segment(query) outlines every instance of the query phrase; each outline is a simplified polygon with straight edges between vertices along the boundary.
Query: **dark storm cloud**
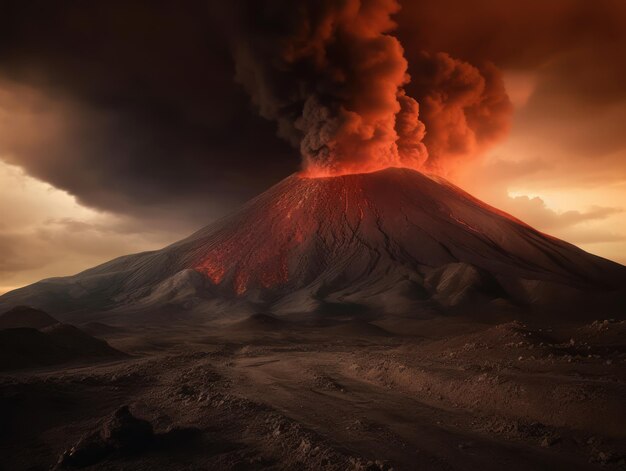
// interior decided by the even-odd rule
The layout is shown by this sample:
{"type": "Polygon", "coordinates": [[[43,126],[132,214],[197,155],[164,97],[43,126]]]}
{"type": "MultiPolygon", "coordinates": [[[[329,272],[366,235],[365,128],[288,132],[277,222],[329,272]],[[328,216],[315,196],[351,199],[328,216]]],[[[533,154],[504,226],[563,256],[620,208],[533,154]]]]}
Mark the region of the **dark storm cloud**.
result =
{"type": "MultiPolygon", "coordinates": [[[[94,2],[78,1],[4,0],[0,14],[0,156],[23,167],[31,174],[77,196],[81,202],[95,207],[157,218],[165,212],[201,222],[217,210],[206,206],[207,201],[229,204],[245,199],[300,167],[299,152],[277,136],[275,125],[257,115],[244,88],[235,81],[236,70],[231,50],[232,34],[243,33],[220,2],[195,0],[179,3],[149,0],[94,2]]],[[[509,110],[498,69],[539,71],[541,77],[523,121],[538,128],[548,117],[576,125],[603,110],[603,129],[621,129],[608,110],[617,97],[624,97],[624,2],[605,0],[582,2],[571,0],[512,2],[431,0],[401,2],[403,10],[394,17],[400,26],[394,33],[402,44],[412,82],[405,85],[406,95],[418,100],[420,120],[426,124],[425,144],[431,148],[431,168],[441,156],[461,157],[482,150],[506,133],[509,110]],[[587,103],[586,107],[556,105],[571,102],[572,94],[587,103]]],[[[606,131],[601,141],[609,150],[623,144],[616,131],[606,131]]],[[[412,125],[416,120],[399,119],[397,125],[420,136],[423,130],[412,125]]],[[[400,96],[401,109],[417,115],[418,107],[400,96]]],[[[576,148],[592,143],[592,131],[576,141],[576,148]]],[[[405,149],[415,149],[415,142],[404,142],[405,149]]]]}
{"type": "Polygon", "coordinates": [[[268,184],[297,169],[298,161],[291,148],[275,136],[273,126],[253,113],[248,97],[233,80],[234,74],[230,53],[205,2],[188,2],[178,7],[166,2],[82,2],[4,1],[0,21],[0,89],[6,121],[0,144],[2,158],[23,166],[33,175],[75,194],[84,204],[119,211],[141,213],[153,207],[170,207],[202,216],[204,201],[212,199],[240,201],[262,190],[268,184]],[[40,132],[48,124],[61,127],[48,134],[40,132]],[[17,114],[23,118],[19,128],[12,116],[17,114]]]}

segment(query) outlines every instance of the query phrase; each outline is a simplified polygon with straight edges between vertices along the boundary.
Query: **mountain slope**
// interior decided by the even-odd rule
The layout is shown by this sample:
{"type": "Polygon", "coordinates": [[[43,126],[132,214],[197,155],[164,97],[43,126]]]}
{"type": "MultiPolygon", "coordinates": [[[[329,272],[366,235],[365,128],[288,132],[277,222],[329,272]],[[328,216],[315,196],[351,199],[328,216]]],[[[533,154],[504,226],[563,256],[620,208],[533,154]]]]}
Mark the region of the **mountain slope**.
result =
{"type": "Polygon", "coordinates": [[[523,303],[539,304],[572,298],[572,293],[609,293],[621,295],[626,277],[626,267],[589,254],[572,245],[538,232],[520,221],[477,200],[446,181],[411,170],[394,168],[374,173],[314,179],[292,175],[245,205],[241,210],[160,251],[122,257],[71,277],[51,279],[11,292],[0,298],[0,308],[27,303],[57,313],[91,310],[125,309],[132,307],[169,304],[199,307],[210,301],[212,309],[222,306],[260,305],[295,311],[318,309],[326,303],[353,302],[386,308],[424,300],[445,306],[504,298],[523,303]]]}

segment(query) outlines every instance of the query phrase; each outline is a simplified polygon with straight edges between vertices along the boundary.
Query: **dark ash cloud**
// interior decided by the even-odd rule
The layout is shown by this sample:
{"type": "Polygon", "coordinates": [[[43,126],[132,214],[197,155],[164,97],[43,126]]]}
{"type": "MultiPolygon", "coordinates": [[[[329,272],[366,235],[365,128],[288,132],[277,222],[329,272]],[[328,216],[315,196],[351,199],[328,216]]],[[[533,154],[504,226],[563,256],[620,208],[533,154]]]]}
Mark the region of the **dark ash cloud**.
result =
{"type": "MultiPolygon", "coordinates": [[[[300,168],[299,152],[277,135],[275,124],[258,116],[244,87],[235,81],[237,70],[232,49],[232,34],[242,38],[251,31],[265,39],[267,14],[242,26],[223,2],[194,0],[182,3],[114,0],[106,2],[4,0],[0,20],[0,158],[25,168],[28,173],[76,195],[81,202],[93,207],[166,221],[175,216],[198,226],[300,168]],[[47,133],[42,131],[53,125],[59,127],[47,133]]],[[[406,58],[411,79],[395,97],[402,112],[393,130],[411,138],[397,140],[401,151],[423,156],[422,141],[429,149],[428,168],[436,169],[485,150],[506,133],[511,108],[503,88],[500,70],[531,71],[538,75],[537,87],[518,124],[532,130],[545,129],[547,120],[563,123],[558,140],[585,123],[589,132],[579,133],[571,146],[579,151],[600,148],[605,154],[624,147],[623,118],[611,108],[626,97],[625,81],[626,4],[609,0],[586,2],[530,0],[521,4],[483,0],[469,4],[451,0],[401,2],[402,11],[390,17],[399,24],[395,31],[384,15],[395,11],[394,1],[370,0],[374,12],[383,11],[383,21],[373,30],[398,37],[403,51],[389,38],[380,39],[382,48],[395,47],[391,63],[380,63],[391,71],[397,86],[396,72],[402,69],[402,56],[406,58]]],[[[313,8],[314,20],[292,53],[314,58],[333,49],[323,37],[324,18],[341,16],[351,1],[289,1],[236,2],[249,8],[272,4],[290,14],[304,5],[313,8]]],[[[294,21],[301,27],[303,18],[276,14],[268,16],[276,33],[292,37],[294,21]]],[[[271,94],[297,93],[289,76],[289,82],[272,82],[271,94]]],[[[334,36],[347,34],[349,29],[336,26],[334,36]]],[[[336,71],[349,72],[359,69],[336,67],[336,71]]],[[[247,82],[244,71],[239,71],[241,82],[247,82]]],[[[351,85],[364,86],[367,82],[352,81],[351,85]]],[[[339,93],[331,79],[332,94],[339,93]]],[[[358,57],[359,48],[348,52],[358,57]]]]}
{"type": "Polygon", "coordinates": [[[252,196],[299,167],[292,149],[275,136],[273,126],[254,113],[247,95],[235,81],[231,56],[223,36],[212,23],[217,20],[205,2],[186,2],[184,6],[151,2],[95,2],[67,1],[52,3],[38,0],[27,3],[16,1],[4,2],[0,22],[0,103],[4,129],[0,130],[0,156],[23,167],[32,175],[76,195],[84,205],[139,215],[164,208],[196,218],[214,217],[204,207],[209,200],[231,205],[252,196]],[[61,127],[53,133],[41,133],[42,127],[51,124],[61,127]],[[23,117],[18,129],[14,114],[23,117]]]}
{"type": "Polygon", "coordinates": [[[237,26],[231,36],[236,64],[237,79],[250,94],[261,115],[277,122],[279,135],[301,149],[305,171],[315,174],[337,174],[370,171],[391,166],[420,167],[427,158],[426,148],[421,141],[424,134],[417,103],[405,93],[404,87],[409,80],[403,48],[393,32],[396,26],[391,17],[401,9],[396,0],[356,0],[334,1],[302,0],[295,2],[288,0],[262,0],[238,5],[232,15],[237,26]]]}

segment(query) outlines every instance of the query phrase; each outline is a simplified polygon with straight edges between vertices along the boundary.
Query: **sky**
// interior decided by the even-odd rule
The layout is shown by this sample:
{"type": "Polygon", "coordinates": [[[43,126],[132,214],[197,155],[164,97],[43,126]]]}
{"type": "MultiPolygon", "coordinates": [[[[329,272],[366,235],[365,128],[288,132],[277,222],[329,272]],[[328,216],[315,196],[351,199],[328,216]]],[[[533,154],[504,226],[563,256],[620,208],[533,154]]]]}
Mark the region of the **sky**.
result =
{"type": "Polygon", "coordinates": [[[68,275],[123,254],[160,248],[219,218],[286,176],[303,168],[330,174],[393,164],[439,173],[476,196],[543,231],[604,257],[626,264],[626,3],[620,0],[530,0],[523,3],[445,0],[404,1],[382,0],[308,1],[264,0],[229,9],[215,1],[188,1],[184,6],[146,0],[97,2],[4,1],[0,10],[0,293],[51,276],[68,275]],[[375,139],[361,137],[376,128],[375,139]]]}

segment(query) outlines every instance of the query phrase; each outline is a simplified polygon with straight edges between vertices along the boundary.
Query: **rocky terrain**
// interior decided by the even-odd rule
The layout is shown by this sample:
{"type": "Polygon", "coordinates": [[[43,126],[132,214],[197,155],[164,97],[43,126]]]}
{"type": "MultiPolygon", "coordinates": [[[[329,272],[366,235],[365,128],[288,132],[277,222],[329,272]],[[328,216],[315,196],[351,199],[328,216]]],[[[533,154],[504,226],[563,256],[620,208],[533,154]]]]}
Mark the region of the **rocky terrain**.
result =
{"type": "Polygon", "coordinates": [[[0,318],[0,467],[35,470],[87,468],[97,470],[211,469],[340,470],[497,470],[626,468],[626,267],[592,255],[538,231],[516,219],[481,202],[442,179],[405,169],[388,169],[377,173],[314,179],[293,175],[246,204],[241,210],[162,250],[122,257],[73,276],[45,280],[0,296],[0,310],[14,309],[0,318]]]}
{"type": "Polygon", "coordinates": [[[5,469],[183,469],[438,470],[461,469],[624,469],[626,454],[626,321],[603,319],[588,323],[559,324],[534,321],[479,322],[460,316],[422,320],[395,318],[366,321],[342,316],[319,316],[299,321],[262,314],[226,326],[189,324],[155,325],[150,328],[109,326],[108,342],[132,356],[103,363],[17,370],[0,376],[0,451],[5,469]]]}

